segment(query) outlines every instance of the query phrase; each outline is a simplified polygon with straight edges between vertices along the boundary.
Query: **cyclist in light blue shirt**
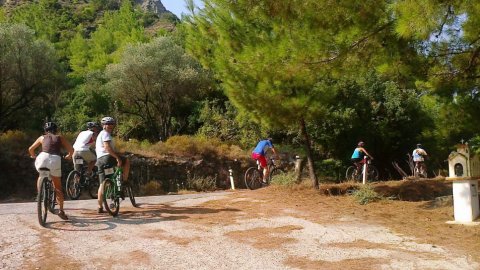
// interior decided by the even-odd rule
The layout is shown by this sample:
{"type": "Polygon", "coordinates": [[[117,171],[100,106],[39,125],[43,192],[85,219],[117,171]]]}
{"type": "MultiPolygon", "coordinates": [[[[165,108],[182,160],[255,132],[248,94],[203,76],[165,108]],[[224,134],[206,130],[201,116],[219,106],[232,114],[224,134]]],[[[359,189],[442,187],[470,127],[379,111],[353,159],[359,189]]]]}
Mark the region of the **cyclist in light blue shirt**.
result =
{"type": "Polygon", "coordinates": [[[360,172],[361,168],[365,162],[364,156],[366,155],[367,156],[371,159],[373,160],[373,157],[366,151],[364,147],[365,143],[362,141],[360,141],[354,151],[351,157],[352,162],[356,165],[357,169],[358,172],[359,170],[360,172]]]}

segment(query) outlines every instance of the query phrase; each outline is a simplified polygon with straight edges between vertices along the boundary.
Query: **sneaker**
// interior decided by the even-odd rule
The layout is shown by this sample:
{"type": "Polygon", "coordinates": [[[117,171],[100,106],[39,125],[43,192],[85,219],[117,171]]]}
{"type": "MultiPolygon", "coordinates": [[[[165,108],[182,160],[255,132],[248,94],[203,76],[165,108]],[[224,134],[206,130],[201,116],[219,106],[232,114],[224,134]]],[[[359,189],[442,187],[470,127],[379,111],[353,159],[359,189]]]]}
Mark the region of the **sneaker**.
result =
{"type": "Polygon", "coordinates": [[[58,216],[63,220],[68,220],[68,218],[64,211],[63,210],[58,212],[58,216]]]}
{"type": "Polygon", "coordinates": [[[269,184],[264,180],[262,180],[262,185],[265,186],[269,184]]]}
{"type": "Polygon", "coordinates": [[[97,211],[99,213],[105,213],[105,212],[102,207],[99,207],[97,211]]]}

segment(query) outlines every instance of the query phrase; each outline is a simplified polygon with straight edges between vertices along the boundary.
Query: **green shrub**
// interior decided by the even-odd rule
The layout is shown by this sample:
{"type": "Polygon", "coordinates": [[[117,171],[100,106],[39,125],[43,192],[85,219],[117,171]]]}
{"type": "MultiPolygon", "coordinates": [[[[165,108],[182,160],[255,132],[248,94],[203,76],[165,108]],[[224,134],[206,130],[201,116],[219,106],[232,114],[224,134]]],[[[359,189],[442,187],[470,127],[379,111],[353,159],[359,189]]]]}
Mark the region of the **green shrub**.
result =
{"type": "Polygon", "coordinates": [[[356,201],[362,205],[368,204],[368,203],[377,201],[381,199],[383,197],[376,192],[375,192],[373,188],[369,185],[361,185],[359,189],[353,191],[352,195],[356,201]]]}
{"type": "Polygon", "coordinates": [[[189,177],[187,180],[187,189],[192,190],[194,190],[198,192],[203,191],[212,191],[216,189],[216,177],[209,176],[203,177],[199,177],[194,175],[193,177],[189,177]]]}
{"type": "Polygon", "coordinates": [[[277,174],[273,176],[271,182],[273,185],[288,186],[292,186],[296,184],[296,175],[294,171],[289,171],[291,172],[277,174]]]}
{"type": "Polygon", "coordinates": [[[160,195],[165,194],[161,182],[155,181],[150,181],[145,184],[146,185],[141,186],[140,190],[140,194],[143,195],[149,196],[154,195],[160,195]]]}

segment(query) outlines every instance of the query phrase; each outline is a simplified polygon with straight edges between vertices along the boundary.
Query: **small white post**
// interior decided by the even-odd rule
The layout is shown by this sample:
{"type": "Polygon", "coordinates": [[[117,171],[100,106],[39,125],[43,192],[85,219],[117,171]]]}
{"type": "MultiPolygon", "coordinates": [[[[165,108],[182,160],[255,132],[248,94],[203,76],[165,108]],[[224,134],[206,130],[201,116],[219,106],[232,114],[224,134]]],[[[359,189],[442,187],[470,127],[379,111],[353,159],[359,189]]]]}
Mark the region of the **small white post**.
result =
{"type": "Polygon", "coordinates": [[[233,170],[231,169],[229,169],[229,176],[231,185],[231,189],[234,190],[235,190],[235,188],[233,176],[233,170]]]}
{"type": "Polygon", "coordinates": [[[367,156],[364,156],[363,174],[363,182],[364,186],[366,184],[367,176],[367,171],[368,167],[367,156]]]}

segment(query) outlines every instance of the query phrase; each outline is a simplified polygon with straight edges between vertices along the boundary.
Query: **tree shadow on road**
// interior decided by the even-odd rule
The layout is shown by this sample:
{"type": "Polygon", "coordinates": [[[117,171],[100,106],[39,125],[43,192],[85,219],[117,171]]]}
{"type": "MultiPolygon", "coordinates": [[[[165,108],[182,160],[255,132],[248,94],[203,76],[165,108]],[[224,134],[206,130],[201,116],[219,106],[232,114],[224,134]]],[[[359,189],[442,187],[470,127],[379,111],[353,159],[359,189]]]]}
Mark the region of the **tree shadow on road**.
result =
{"type": "Polygon", "coordinates": [[[113,217],[106,213],[98,214],[95,210],[82,208],[78,209],[69,209],[69,221],[59,221],[47,222],[45,227],[53,230],[72,231],[92,231],[113,230],[119,225],[134,225],[155,223],[159,222],[180,220],[190,218],[189,215],[208,214],[213,214],[226,211],[235,212],[242,210],[230,208],[218,209],[197,206],[193,207],[174,207],[167,204],[138,204],[137,207],[127,207],[121,208],[118,216],[113,217]]]}

